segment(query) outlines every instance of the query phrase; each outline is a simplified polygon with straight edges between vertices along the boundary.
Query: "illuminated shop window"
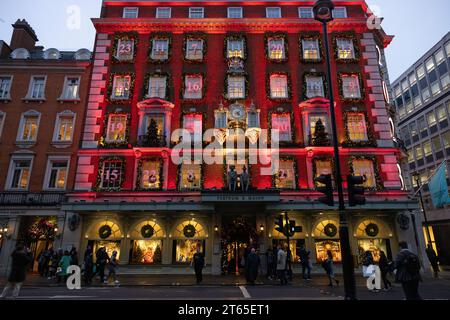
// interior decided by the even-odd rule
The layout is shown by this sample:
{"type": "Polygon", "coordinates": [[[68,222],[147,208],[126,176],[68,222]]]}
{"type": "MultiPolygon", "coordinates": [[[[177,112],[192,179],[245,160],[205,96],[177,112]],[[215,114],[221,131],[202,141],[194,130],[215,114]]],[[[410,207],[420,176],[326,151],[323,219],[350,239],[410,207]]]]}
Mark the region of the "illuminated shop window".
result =
{"type": "Polygon", "coordinates": [[[288,86],[287,75],[281,75],[275,74],[277,75],[271,75],[270,78],[270,90],[271,98],[288,98],[288,86]]]}
{"type": "Polygon", "coordinates": [[[228,98],[231,99],[244,99],[245,97],[245,77],[241,76],[228,76],[228,98]]]}
{"type": "MultiPolygon", "coordinates": [[[[95,253],[101,248],[105,248],[106,252],[110,258],[115,250],[117,253],[117,259],[121,258],[120,257],[120,241],[118,240],[99,240],[97,241],[88,241],[88,245],[92,247],[94,254],[95,253]]],[[[94,260],[94,264],[96,261],[96,256],[95,254],[93,256],[94,260]]],[[[109,237],[113,239],[113,236],[109,237]]]]}
{"type": "Polygon", "coordinates": [[[375,239],[358,239],[358,260],[359,264],[362,264],[367,251],[371,252],[373,257],[374,262],[378,263],[380,259],[380,254],[382,250],[388,257],[389,260],[392,257],[389,257],[390,250],[388,250],[389,243],[389,239],[383,239],[377,238],[375,239]]]}
{"type": "MultiPolygon", "coordinates": [[[[332,160],[330,159],[316,159],[314,160],[315,170],[315,175],[314,179],[322,175],[329,175],[331,174],[333,178],[333,173],[332,160]]],[[[318,182],[315,182],[315,186],[318,187],[323,187],[324,185],[318,182]]]]}
{"type": "Polygon", "coordinates": [[[347,116],[347,124],[348,135],[351,141],[356,141],[354,142],[363,141],[368,141],[367,130],[365,115],[364,113],[348,113],[347,116]]]}
{"type": "Polygon", "coordinates": [[[286,58],[285,48],[284,39],[282,38],[268,38],[268,43],[269,59],[274,60],[282,60],[286,58]]]}
{"type": "Polygon", "coordinates": [[[374,162],[371,160],[366,159],[363,159],[359,160],[353,160],[352,162],[353,172],[355,176],[365,176],[366,180],[363,185],[366,188],[372,188],[376,187],[376,180],[374,168],[374,162]]]}
{"type": "Polygon", "coordinates": [[[306,97],[309,98],[320,97],[324,97],[324,90],[323,77],[313,76],[306,76],[306,97]]]}
{"type": "Polygon", "coordinates": [[[32,159],[11,159],[10,169],[8,175],[8,189],[15,190],[27,190],[28,188],[31,170],[32,159]]]}
{"type": "Polygon", "coordinates": [[[197,248],[200,248],[200,250],[204,255],[205,251],[205,243],[204,239],[208,236],[207,235],[206,231],[202,224],[195,220],[186,220],[181,223],[176,227],[172,237],[175,238],[173,248],[174,248],[173,255],[173,262],[179,264],[187,264],[191,263],[193,256],[197,251],[197,248]]]}
{"type": "Polygon", "coordinates": [[[203,60],[203,40],[201,39],[188,39],[186,42],[186,59],[191,60],[203,60]]]}
{"type": "Polygon", "coordinates": [[[141,178],[140,185],[142,189],[160,189],[161,185],[161,177],[160,177],[162,166],[160,159],[147,159],[142,161],[141,168],[140,167],[141,173],[141,178]]]}
{"type": "Polygon", "coordinates": [[[183,128],[189,131],[191,135],[191,141],[202,141],[202,132],[203,118],[202,114],[185,114],[183,117],[183,128]]]}
{"type": "Polygon", "coordinates": [[[19,141],[26,142],[32,142],[36,141],[38,132],[40,116],[41,115],[35,112],[29,112],[28,114],[24,114],[21,119],[21,125],[19,129],[19,135],[17,140],[19,141]]]}
{"type": "Polygon", "coordinates": [[[101,169],[101,188],[120,188],[121,186],[124,174],[123,162],[119,160],[108,160],[103,162],[103,166],[101,169]]]}
{"type": "Polygon", "coordinates": [[[272,130],[278,130],[279,137],[279,141],[282,142],[292,142],[291,116],[289,113],[279,114],[273,113],[272,115],[271,124],[272,130]]]}
{"type": "Polygon", "coordinates": [[[119,39],[118,42],[117,47],[117,51],[115,54],[116,59],[122,61],[128,61],[133,60],[134,54],[134,40],[130,39],[131,40],[119,39]]]}
{"type": "Polygon", "coordinates": [[[338,53],[338,58],[341,59],[355,59],[354,44],[352,39],[338,38],[336,41],[338,53]]]}
{"type": "Polygon", "coordinates": [[[112,99],[121,100],[126,100],[130,98],[130,92],[131,76],[115,76],[113,82],[112,99]]]}
{"type": "Polygon", "coordinates": [[[200,190],[201,188],[201,165],[197,164],[182,164],[180,170],[180,175],[179,190],[183,191],[184,190],[200,190]]]}
{"type": "Polygon", "coordinates": [[[151,76],[149,79],[149,84],[147,97],[150,98],[159,98],[164,99],[166,98],[167,82],[167,77],[165,76],[151,76]]]}
{"type": "Polygon", "coordinates": [[[185,84],[184,95],[183,95],[185,99],[202,99],[203,81],[202,76],[198,75],[188,75],[190,76],[185,76],[185,84]]]}
{"type": "Polygon", "coordinates": [[[292,160],[280,160],[279,162],[279,166],[278,171],[275,175],[275,188],[282,189],[294,189],[296,188],[295,169],[294,161],[292,160]]]}
{"type": "Polygon", "coordinates": [[[123,114],[110,114],[108,118],[108,124],[107,131],[106,142],[121,142],[125,141],[126,137],[127,115],[123,114]]]}
{"type": "Polygon", "coordinates": [[[4,77],[6,76],[0,76],[0,99],[9,99],[10,97],[10,92],[12,81],[12,77],[10,76],[4,77]]]}
{"type": "Polygon", "coordinates": [[[361,98],[361,93],[360,88],[359,79],[358,75],[343,75],[342,78],[342,86],[343,94],[344,98],[361,98]]]}
{"type": "Polygon", "coordinates": [[[228,40],[227,43],[227,58],[239,58],[244,59],[245,54],[244,51],[244,40],[240,39],[241,40],[228,40]]]}
{"type": "Polygon", "coordinates": [[[139,8],[135,7],[125,7],[123,10],[123,18],[138,18],[139,8]]]}
{"type": "Polygon", "coordinates": [[[54,142],[71,142],[73,138],[74,126],[75,118],[75,114],[74,114],[70,112],[64,112],[60,114],[58,114],[56,121],[55,133],[53,139],[54,142]]]}
{"type": "Polygon", "coordinates": [[[130,263],[133,264],[151,265],[156,264],[162,264],[162,258],[163,240],[132,240],[132,254],[130,263]]]}
{"type": "Polygon", "coordinates": [[[302,41],[303,55],[303,59],[308,60],[321,60],[319,46],[319,42],[317,39],[313,40],[309,40],[303,39],[302,41]]]}
{"type": "Polygon", "coordinates": [[[169,7],[158,7],[156,10],[156,18],[166,19],[171,18],[171,8],[169,7]]]}
{"type": "Polygon", "coordinates": [[[68,160],[49,160],[47,171],[47,181],[46,186],[45,184],[46,189],[59,190],[64,190],[66,186],[67,177],[68,169],[68,160]]]}
{"type": "Polygon", "coordinates": [[[161,60],[159,61],[167,60],[169,57],[169,39],[157,38],[153,39],[152,40],[152,44],[151,59],[156,60],[161,60]]]}
{"type": "Polygon", "coordinates": [[[243,8],[241,7],[230,7],[228,8],[227,9],[227,17],[230,18],[243,18],[243,8]]]}

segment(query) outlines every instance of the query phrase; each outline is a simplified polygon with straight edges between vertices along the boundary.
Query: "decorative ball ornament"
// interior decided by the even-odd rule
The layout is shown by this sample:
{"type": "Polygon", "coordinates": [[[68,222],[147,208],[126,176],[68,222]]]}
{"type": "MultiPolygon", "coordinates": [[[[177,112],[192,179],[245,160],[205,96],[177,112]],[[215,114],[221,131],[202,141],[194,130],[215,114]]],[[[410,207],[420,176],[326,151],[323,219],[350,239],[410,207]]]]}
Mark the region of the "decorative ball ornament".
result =
{"type": "Polygon", "coordinates": [[[338,230],[337,229],[337,228],[334,224],[330,223],[324,227],[324,231],[325,235],[329,237],[333,237],[336,236],[338,230]]]}
{"type": "Polygon", "coordinates": [[[379,233],[379,228],[376,224],[372,223],[371,223],[367,225],[365,229],[365,233],[370,237],[376,237],[379,233]]]}
{"type": "Polygon", "coordinates": [[[98,231],[100,239],[106,239],[110,237],[112,233],[112,230],[110,226],[108,225],[104,225],[100,227],[98,231]]]}
{"type": "Polygon", "coordinates": [[[143,238],[151,238],[154,234],[154,229],[151,225],[147,224],[148,225],[144,225],[141,229],[141,234],[143,238]]]}
{"type": "Polygon", "coordinates": [[[193,238],[195,236],[196,232],[196,230],[194,226],[189,224],[190,225],[186,225],[183,230],[183,233],[186,238],[193,238]]]}
{"type": "Polygon", "coordinates": [[[193,171],[189,171],[187,176],[187,180],[190,184],[191,183],[195,182],[195,178],[196,178],[194,173],[193,171]]]}

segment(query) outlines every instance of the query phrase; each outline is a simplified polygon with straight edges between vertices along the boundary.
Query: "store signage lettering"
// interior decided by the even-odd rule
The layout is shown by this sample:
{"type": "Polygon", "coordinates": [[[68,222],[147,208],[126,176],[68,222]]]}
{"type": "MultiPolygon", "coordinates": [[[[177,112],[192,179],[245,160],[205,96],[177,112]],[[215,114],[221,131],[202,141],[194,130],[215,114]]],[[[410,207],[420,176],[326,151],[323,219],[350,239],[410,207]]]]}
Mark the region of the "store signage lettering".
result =
{"type": "Polygon", "coordinates": [[[279,196],[277,195],[263,196],[265,195],[204,195],[202,201],[211,202],[274,202],[279,201],[279,196]]]}

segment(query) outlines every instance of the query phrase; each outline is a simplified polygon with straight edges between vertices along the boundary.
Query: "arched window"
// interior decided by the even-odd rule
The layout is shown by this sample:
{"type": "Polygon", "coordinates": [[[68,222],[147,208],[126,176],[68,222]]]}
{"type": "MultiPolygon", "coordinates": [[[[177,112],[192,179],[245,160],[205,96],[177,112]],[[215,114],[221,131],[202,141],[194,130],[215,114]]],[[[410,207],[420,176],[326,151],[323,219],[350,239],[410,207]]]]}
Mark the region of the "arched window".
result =
{"type": "Polygon", "coordinates": [[[87,235],[88,239],[99,239],[106,240],[121,239],[122,237],[122,232],[119,226],[116,222],[108,220],[103,220],[96,223],[96,224],[91,227],[90,231],[87,235]]]}
{"type": "Polygon", "coordinates": [[[130,235],[132,252],[130,263],[135,264],[146,264],[144,265],[158,264],[162,263],[162,256],[164,241],[165,233],[161,226],[154,220],[145,220],[140,222],[135,226],[130,235]]]}
{"type": "Polygon", "coordinates": [[[173,262],[177,264],[187,264],[191,263],[193,256],[199,248],[204,255],[205,251],[205,239],[207,235],[206,231],[203,225],[197,221],[193,219],[184,221],[178,225],[175,229],[173,233],[173,237],[176,240],[173,240],[173,262]]]}
{"type": "Polygon", "coordinates": [[[30,54],[28,50],[24,48],[16,48],[11,54],[11,58],[14,59],[28,59],[30,58],[30,54]]]}
{"type": "Polygon", "coordinates": [[[57,60],[61,58],[61,55],[58,49],[52,48],[45,50],[43,55],[44,59],[49,60],[57,60]]]}
{"type": "Polygon", "coordinates": [[[133,239],[139,239],[144,238],[142,239],[157,238],[164,238],[165,236],[165,232],[161,226],[162,225],[158,224],[156,220],[144,220],[137,224],[130,234],[130,238],[133,239]]]}
{"type": "Polygon", "coordinates": [[[192,220],[188,220],[184,221],[177,226],[174,232],[173,237],[174,238],[205,238],[207,234],[205,229],[202,224],[197,221],[193,219],[192,220]]]}
{"type": "Polygon", "coordinates": [[[313,231],[313,236],[316,238],[338,238],[339,236],[339,231],[338,224],[335,220],[326,219],[321,221],[316,225],[316,226],[313,231]]]}
{"type": "Polygon", "coordinates": [[[87,49],[81,49],[77,51],[76,50],[75,56],[75,60],[90,60],[92,55],[90,51],[87,49]]]}

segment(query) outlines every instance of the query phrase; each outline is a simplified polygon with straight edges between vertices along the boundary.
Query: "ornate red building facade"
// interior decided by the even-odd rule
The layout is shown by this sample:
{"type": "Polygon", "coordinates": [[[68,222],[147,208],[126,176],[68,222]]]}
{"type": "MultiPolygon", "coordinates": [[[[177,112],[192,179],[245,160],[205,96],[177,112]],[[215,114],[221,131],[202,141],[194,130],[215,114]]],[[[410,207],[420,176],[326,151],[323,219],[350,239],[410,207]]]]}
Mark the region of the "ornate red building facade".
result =
{"type": "MultiPolygon", "coordinates": [[[[122,264],[146,265],[149,272],[162,266],[167,273],[182,272],[198,244],[204,250],[209,273],[232,272],[241,263],[247,247],[256,246],[262,253],[286,238],[274,229],[273,219],[283,211],[303,229],[293,237],[290,245],[294,254],[303,245],[311,250],[315,262],[319,263],[327,250],[332,250],[336,260],[340,261],[340,250],[337,212],[317,202],[314,178],[323,173],[331,173],[334,159],[330,139],[329,103],[327,99],[327,85],[334,88],[343,178],[349,174],[366,175],[367,205],[349,210],[352,250],[356,258],[365,250],[372,250],[377,257],[381,249],[391,256],[397,251],[396,242],[402,238],[414,243],[414,221],[402,212],[415,207],[403,189],[398,165],[399,149],[394,145],[388,110],[388,84],[383,73],[384,49],[393,39],[381,29],[369,30],[365,1],[336,1],[335,19],[330,25],[333,79],[331,84],[326,82],[322,28],[312,17],[312,1],[220,1],[104,1],[101,17],[93,20],[97,32],[91,85],[74,189],[63,209],[81,218],[81,226],[65,233],[63,242],[84,248],[88,245],[119,251],[122,264]],[[243,163],[206,164],[175,164],[171,157],[179,139],[171,134],[178,128],[186,128],[195,139],[209,129],[216,129],[210,140],[220,144],[230,135],[230,129],[242,128],[247,143],[262,140],[272,143],[274,128],[280,132],[280,165],[273,175],[262,175],[260,169],[268,164],[252,164],[246,149],[243,163]],[[250,190],[229,192],[226,174],[234,164],[239,175],[246,166],[250,177],[250,190]]],[[[200,154],[207,141],[194,146],[194,154],[200,154]]],[[[236,154],[239,148],[228,148],[222,154],[236,154]]]]}

